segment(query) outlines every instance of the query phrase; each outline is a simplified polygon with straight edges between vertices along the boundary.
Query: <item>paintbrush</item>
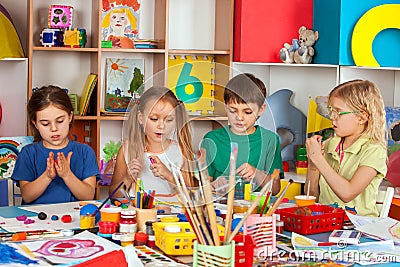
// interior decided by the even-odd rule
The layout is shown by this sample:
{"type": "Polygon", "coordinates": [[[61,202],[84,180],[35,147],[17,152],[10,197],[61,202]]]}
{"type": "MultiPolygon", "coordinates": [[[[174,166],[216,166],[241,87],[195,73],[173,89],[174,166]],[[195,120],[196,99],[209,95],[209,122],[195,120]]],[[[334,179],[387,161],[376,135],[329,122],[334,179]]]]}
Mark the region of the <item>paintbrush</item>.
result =
{"type": "Polygon", "coordinates": [[[216,221],[216,216],[215,209],[212,196],[212,192],[208,175],[207,168],[205,160],[206,151],[202,148],[202,155],[204,155],[204,157],[200,158],[198,162],[200,179],[202,182],[203,187],[204,199],[207,211],[209,224],[211,229],[213,239],[216,246],[219,246],[220,242],[219,238],[218,229],[216,221]]]}
{"type": "Polygon", "coordinates": [[[230,163],[229,182],[227,205],[227,213],[225,221],[225,225],[224,242],[226,242],[229,235],[231,231],[232,216],[233,210],[235,187],[236,179],[235,181],[236,173],[236,162],[238,150],[238,144],[232,142],[231,145],[230,163]]]}
{"type": "Polygon", "coordinates": [[[260,217],[263,216],[264,212],[270,197],[272,192],[273,183],[273,179],[271,179],[271,185],[269,189],[266,197],[263,204],[262,208],[260,212],[260,217]]]}
{"type": "Polygon", "coordinates": [[[270,209],[268,211],[266,215],[267,216],[271,216],[275,211],[282,201],[286,192],[291,184],[293,183],[293,179],[290,179],[288,182],[288,183],[278,198],[274,203],[270,209]]]}
{"type": "Polygon", "coordinates": [[[111,193],[102,203],[96,210],[92,215],[92,216],[96,216],[96,215],[100,210],[110,199],[119,189],[124,183],[124,181],[121,181],[120,183],[111,193]]]}

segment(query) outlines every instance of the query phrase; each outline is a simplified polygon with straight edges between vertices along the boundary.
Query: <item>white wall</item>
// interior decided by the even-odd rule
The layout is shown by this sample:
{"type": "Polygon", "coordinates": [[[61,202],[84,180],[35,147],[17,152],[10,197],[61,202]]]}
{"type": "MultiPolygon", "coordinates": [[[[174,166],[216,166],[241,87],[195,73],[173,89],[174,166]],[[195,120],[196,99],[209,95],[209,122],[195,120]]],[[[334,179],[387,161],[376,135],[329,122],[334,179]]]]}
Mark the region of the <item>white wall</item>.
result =
{"type": "MultiPolygon", "coordinates": [[[[2,106],[3,114],[3,118],[0,127],[0,136],[13,136],[26,135],[27,131],[26,115],[27,89],[27,70],[28,62],[26,58],[22,60],[0,60],[0,102],[2,106]]],[[[27,41],[27,0],[0,0],[0,4],[8,11],[13,21],[22,43],[25,54],[27,50],[26,40],[27,41]]]]}

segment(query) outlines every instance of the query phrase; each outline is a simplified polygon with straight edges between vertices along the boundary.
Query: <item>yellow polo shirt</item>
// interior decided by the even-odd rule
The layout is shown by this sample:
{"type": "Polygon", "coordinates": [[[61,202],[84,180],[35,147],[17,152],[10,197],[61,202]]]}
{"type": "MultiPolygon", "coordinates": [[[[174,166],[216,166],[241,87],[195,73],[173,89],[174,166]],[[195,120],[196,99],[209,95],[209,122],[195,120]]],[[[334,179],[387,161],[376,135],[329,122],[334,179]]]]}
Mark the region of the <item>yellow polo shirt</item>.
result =
{"type": "Polygon", "coordinates": [[[336,203],[341,207],[355,208],[358,215],[375,216],[379,215],[376,205],[377,194],[379,186],[387,171],[386,158],[387,160],[387,153],[385,149],[378,144],[371,143],[367,137],[362,136],[353,144],[345,150],[341,164],[339,152],[336,149],[341,139],[340,137],[334,137],[326,142],[324,147],[325,151],[325,157],[330,166],[337,171],[339,170],[339,174],[348,180],[350,180],[360,165],[361,166],[368,166],[376,170],[377,174],[363,192],[360,193],[356,198],[351,201],[346,203],[340,200],[339,198],[330,187],[323,176],[320,176],[319,185],[320,190],[319,203],[324,204],[329,204],[336,203]]]}

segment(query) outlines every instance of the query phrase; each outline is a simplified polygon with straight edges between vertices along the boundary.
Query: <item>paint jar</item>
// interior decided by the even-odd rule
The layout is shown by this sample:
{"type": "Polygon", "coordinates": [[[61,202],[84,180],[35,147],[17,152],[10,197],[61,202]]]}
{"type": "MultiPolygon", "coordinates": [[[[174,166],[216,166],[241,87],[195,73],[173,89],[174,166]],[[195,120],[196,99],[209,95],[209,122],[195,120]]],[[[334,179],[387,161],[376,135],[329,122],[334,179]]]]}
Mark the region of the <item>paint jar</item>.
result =
{"type": "Polygon", "coordinates": [[[132,209],[123,209],[122,211],[121,209],[121,214],[119,224],[119,231],[123,233],[135,233],[137,230],[136,214],[136,210],[132,209]]]}
{"type": "Polygon", "coordinates": [[[142,232],[137,232],[135,235],[134,245],[137,246],[145,246],[147,244],[148,236],[146,233],[142,232]]]}
{"type": "Polygon", "coordinates": [[[95,216],[94,216],[90,214],[83,214],[81,215],[80,216],[80,229],[87,229],[94,228],[95,226],[95,216]]]}
{"type": "Polygon", "coordinates": [[[147,246],[151,248],[155,248],[156,247],[155,242],[155,233],[153,229],[153,223],[157,221],[151,220],[146,222],[146,234],[148,235],[147,246]]]}
{"type": "Polygon", "coordinates": [[[245,189],[245,183],[244,178],[240,177],[237,176],[236,179],[235,191],[234,195],[234,199],[242,200],[244,199],[245,189]]]}
{"type": "Polygon", "coordinates": [[[119,207],[111,207],[109,208],[102,208],[100,212],[101,214],[101,221],[106,222],[113,222],[118,224],[120,220],[121,208],[119,207]]]}
{"type": "Polygon", "coordinates": [[[226,209],[221,209],[220,212],[221,212],[220,217],[221,217],[225,220],[226,219],[227,211],[226,209]]]}
{"type": "Polygon", "coordinates": [[[116,232],[117,224],[118,223],[106,221],[100,221],[98,224],[99,228],[99,232],[103,234],[112,234],[116,232]]]}
{"type": "MultiPolygon", "coordinates": [[[[250,207],[252,205],[252,201],[244,200],[235,200],[233,206],[233,212],[236,213],[243,213],[247,212],[247,211],[250,207]]],[[[257,211],[257,209],[254,209],[253,213],[256,213],[257,211]]]]}
{"type": "Polygon", "coordinates": [[[112,236],[112,241],[117,244],[120,245],[121,245],[121,236],[125,235],[127,233],[123,233],[117,232],[118,233],[113,233],[112,236]]]}
{"type": "Polygon", "coordinates": [[[153,223],[157,221],[154,220],[149,220],[151,221],[147,221],[146,224],[146,234],[150,236],[153,235],[155,235],[155,233],[153,229],[153,223]]]}
{"type": "Polygon", "coordinates": [[[147,242],[147,246],[151,248],[156,248],[155,239],[155,235],[149,235],[148,238],[147,242]]]}
{"type": "Polygon", "coordinates": [[[129,245],[133,245],[135,240],[135,235],[132,233],[126,233],[120,236],[120,242],[122,247],[128,246],[129,245]]]}

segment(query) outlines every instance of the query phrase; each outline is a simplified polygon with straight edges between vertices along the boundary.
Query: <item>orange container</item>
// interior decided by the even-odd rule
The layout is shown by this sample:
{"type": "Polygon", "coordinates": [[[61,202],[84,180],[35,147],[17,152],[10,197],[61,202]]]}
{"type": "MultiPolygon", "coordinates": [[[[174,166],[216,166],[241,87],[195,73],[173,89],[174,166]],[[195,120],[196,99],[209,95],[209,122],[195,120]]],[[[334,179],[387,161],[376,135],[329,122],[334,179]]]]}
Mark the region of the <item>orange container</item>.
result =
{"type": "Polygon", "coordinates": [[[112,207],[108,208],[102,208],[100,212],[101,214],[101,221],[106,222],[113,222],[117,224],[118,224],[120,220],[121,208],[119,207],[112,207]]]}
{"type": "Polygon", "coordinates": [[[300,207],[301,206],[305,206],[314,205],[316,200],[316,197],[314,196],[298,195],[296,196],[295,197],[295,201],[296,205],[300,207]]]}

